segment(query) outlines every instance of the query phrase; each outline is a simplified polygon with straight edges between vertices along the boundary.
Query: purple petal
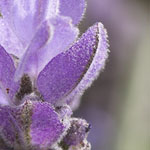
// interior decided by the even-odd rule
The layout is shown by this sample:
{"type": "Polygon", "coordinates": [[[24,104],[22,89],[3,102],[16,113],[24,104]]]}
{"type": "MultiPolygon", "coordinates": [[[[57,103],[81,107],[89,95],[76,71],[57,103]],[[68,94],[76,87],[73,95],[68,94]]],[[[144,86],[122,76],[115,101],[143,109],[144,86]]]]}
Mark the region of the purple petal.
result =
{"type": "Polygon", "coordinates": [[[70,1],[66,0],[60,0],[60,14],[62,15],[71,17],[73,21],[73,24],[78,24],[83,17],[85,11],[86,5],[86,4],[85,0],[68,0],[70,1]]]}
{"type": "Polygon", "coordinates": [[[52,18],[41,26],[39,30],[37,32],[23,58],[22,61],[17,70],[16,75],[19,76],[18,79],[24,74],[22,73],[27,73],[31,76],[37,77],[38,74],[52,58],[58,54],[66,49],[76,38],[78,34],[78,32],[77,28],[73,27],[68,18],[58,16],[54,18],[52,18]]]}
{"type": "Polygon", "coordinates": [[[37,23],[38,25],[40,21],[41,22],[45,20],[47,20],[54,17],[54,16],[58,15],[59,9],[59,0],[46,0],[42,1],[40,0],[36,0],[35,3],[36,7],[35,5],[35,26],[37,23]]]}
{"type": "Polygon", "coordinates": [[[92,82],[97,78],[100,73],[100,71],[104,68],[106,59],[107,59],[109,50],[108,49],[109,44],[108,43],[107,37],[107,32],[103,25],[99,23],[98,25],[99,29],[99,33],[97,38],[99,39],[99,42],[97,46],[97,52],[96,52],[92,62],[91,63],[88,70],[80,82],[76,87],[65,99],[67,102],[72,108],[72,109],[76,109],[77,108],[79,103],[80,103],[80,98],[86,89],[91,86],[92,82]]]}
{"type": "Polygon", "coordinates": [[[49,22],[47,21],[43,22],[42,24],[36,33],[32,40],[21,61],[21,62],[18,67],[15,75],[15,79],[19,80],[23,75],[25,73],[27,73],[32,76],[35,76],[38,71],[38,66],[39,64],[38,59],[39,61],[38,54],[41,48],[42,50],[43,48],[47,43],[50,38],[50,29],[49,22]]]}
{"type": "Polygon", "coordinates": [[[98,75],[100,71],[104,66],[107,55],[108,49],[107,51],[106,33],[104,29],[102,24],[98,23],[91,27],[90,27],[86,33],[67,51],[56,56],[41,72],[38,77],[37,81],[37,85],[38,89],[43,96],[45,100],[51,103],[56,105],[59,102],[61,102],[60,99],[64,99],[69,104],[73,101],[71,101],[76,94],[81,95],[86,88],[90,86],[92,82],[98,75]],[[67,98],[66,100],[66,96],[68,96],[67,98]]]}
{"type": "MultiPolygon", "coordinates": [[[[32,3],[28,0],[26,2],[23,0],[22,1],[16,0],[1,0],[0,3],[0,8],[2,16],[2,17],[4,20],[9,26],[13,32],[18,38],[20,42],[23,46],[25,48],[31,39],[33,30],[34,29],[33,26],[32,21],[33,23],[33,17],[32,9],[30,3],[32,3]]],[[[24,49],[22,51],[23,54],[24,50],[24,49]]]]}
{"type": "Polygon", "coordinates": [[[71,24],[71,20],[67,17],[58,16],[54,18],[51,18],[50,21],[51,27],[53,30],[53,36],[50,41],[45,48],[38,52],[39,60],[39,69],[38,73],[40,72],[51,59],[60,53],[63,52],[71,46],[76,39],[79,33],[79,30],[71,24]]]}
{"type": "Polygon", "coordinates": [[[41,23],[42,22],[49,18],[58,14],[58,8],[59,4],[58,0],[47,0],[43,1],[39,0],[14,0],[1,0],[0,3],[0,8],[3,18],[9,25],[13,32],[19,39],[19,40],[22,44],[24,49],[23,48],[22,53],[24,53],[25,49],[28,45],[33,37],[38,27],[41,23]]]}
{"type": "Polygon", "coordinates": [[[14,2],[13,13],[14,16],[13,21],[14,25],[17,30],[16,29],[16,34],[19,36],[24,46],[27,46],[31,40],[34,35],[35,31],[36,33],[37,28],[41,23],[42,22],[51,17],[57,15],[58,11],[58,4],[59,6],[58,0],[43,0],[45,1],[37,0],[17,0],[14,2]]]}
{"type": "Polygon", "coordinates": [[[12,108],[8,107],[0,107],[0,139],[4,140],[3,141],[3,144],[6,144],[8,148],[12,147],[14,148],[19,146],[20,144],[21,146],[22,139],[21,141],[20,129],[14,116],[14,112],[12,108]]]}
{"type": "Polygon", "coordinates": [[[13,0],[1,0],[0,3],[0,10],[2,17],[10,17],[11,13],[10,15],[12,4],[13,6],[13,0]]]}
{"type": "Polygon", "coordinates": [[[51,145],[57,141],[60,137],[60,136],[63,132],[64,131],[64,127],[62,123],[61,123],[57,114],[54,110],[50,105],[51,104],[45,103],[35,102],[33,105],[32,113],[31,124],[30,132],[31,136],[31,141],[32,145],[34,145],[47,148],[46,147],[51,145]]]}
{"type": "Polygon", "coordinates": [[[18,88],[18,84],[13,81],[15,71],[15,67],[13,61],[9,55],[3,48],[3,47],[0,46],[0,89],[3,93],[8,98],[7,101],[10,97],[11,100],[12,98],[13,97],[15,93],[18,88]]]}
{"type": "Polygon", "coordinates": [[[13,32],[12,30],[6,21],[3,20],[5,19],[0,18],[0,35],[1,33],[0,39],[0,43],[5,49],[9,54],[12,54],[18,57],[21,57],[23,54],[23,47],[18,38],[13,32]]]}

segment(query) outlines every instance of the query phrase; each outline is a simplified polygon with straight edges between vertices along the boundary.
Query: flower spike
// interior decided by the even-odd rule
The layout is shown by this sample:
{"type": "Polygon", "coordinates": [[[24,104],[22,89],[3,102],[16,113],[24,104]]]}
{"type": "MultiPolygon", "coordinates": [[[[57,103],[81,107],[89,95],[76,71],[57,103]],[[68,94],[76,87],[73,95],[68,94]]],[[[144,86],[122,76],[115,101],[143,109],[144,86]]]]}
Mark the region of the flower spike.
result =
{"type": "Polygon", "coordinates": [[[108,48],[107,33],[104,27],[101,23],[97,23],[92,26],[78,39],[79,31],[77,26],[82,19],[86,8],[86,0],[0,0],[0,150],[76,150],[91,150],[91,144],[86,140],[91,126],[83,119],[73,117],[73,112],[78,106],[80,102],[80,99],[84,92],[98,76],[101,71],[104,67],[108,54],[108,48]]]}

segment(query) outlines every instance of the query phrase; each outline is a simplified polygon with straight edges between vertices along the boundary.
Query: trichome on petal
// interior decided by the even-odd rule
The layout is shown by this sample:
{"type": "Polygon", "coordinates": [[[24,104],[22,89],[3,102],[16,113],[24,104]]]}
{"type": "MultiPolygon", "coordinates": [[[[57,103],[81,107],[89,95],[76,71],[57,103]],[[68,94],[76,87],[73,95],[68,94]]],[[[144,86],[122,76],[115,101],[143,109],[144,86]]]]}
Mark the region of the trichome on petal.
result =
{"type": "Polygon", "coordinates": [[[92,83],[96,79],[100,72],[104,67],[108,54],[108,49],[107,32],[101,23],[96,23],[91,27],[80,37],[78,37],[79,31],[77,26],[83,17],[86,6],[85,0],[44,0],[46,1],[36,0],[33,1],[29,0],[0,0],[0,150],[91,150],[91,144],[86,140],[91,126],[83,119],[73,117],[73,110],[79,106],[80,98],[84,92],[92,83]]]}

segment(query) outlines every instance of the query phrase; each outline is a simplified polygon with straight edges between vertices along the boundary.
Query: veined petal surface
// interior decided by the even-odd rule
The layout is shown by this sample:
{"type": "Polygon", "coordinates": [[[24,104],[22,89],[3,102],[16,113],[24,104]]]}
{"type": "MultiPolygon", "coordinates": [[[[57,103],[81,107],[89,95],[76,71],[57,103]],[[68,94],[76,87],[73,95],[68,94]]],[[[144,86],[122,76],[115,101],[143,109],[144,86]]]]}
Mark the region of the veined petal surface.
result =
{"type": "Polygon", "coordinates": [[[104,31],[105,31],[102,24],[98,23],[93,26],[89,28],[85,34],[83,34],[81,38],[68,50],[58,55],[53,59],[52,59],[49,63],[41,72],[38,77],[37,82],[37,86],[45,101],[47,101],[51,103],[52,104],[57,105],[62,99],[66,101],[67,103],[71,103],[71,101],[76,94],[82,94],[85,89],[89,86],[91,85],[92,81],[96,78],[100,71],[104,66],[107,55],[108,50],[107,48],[106,35],[104,31]],[[68,96],[71,96],[71,100],[68,98],[68,96]],[[94,65],[92,64],[96,64],[96,66],[94,65]]]}
{"type": "Polygon", "coordinates": [[[25,51],[34,35],[39,25],[44,21],[58,14],[59,1],[57,0],[43,0],[45,1],[39,0],[1,0],[0,3],[0,9],[2,16],[1,18],[4,19],[7,24],[9,24],[10,27],[16,37],[18,37],[19,40],[23,47],[22,52],[23,55],[25,51]]]}
{"type": "Polygon", "coordinates": [[[35,13],[34,17],[35,25],[41,24],[39,23],[46,20],[47,20],[54,17],[54,16],[58,15],[59,11],[59,0],[43,0],[45,1],[41,0],[34,0],[35,2],[35,13]]]}
{"type": "Polygon", "coordinates": [[[39,24],[49,18],[56,15],[58,12],[58,0],[43,0],[45,1],[39,0],[25,0],[19,1],[21,0],[15,0],[14,3],[13,13],[15,14],[14,18],[13,19],[14,27],[15,25],[17,35],[21,38],[23,45],[28,46],[26,45],[30,42],[34,35],[39,24]]]}
{"type": "Polygon", "coordinates": [[[72,18],[73,24],[78,24],[81,20],[82,19],[85,12],[86,7],[86,3],[85,0],[60,0],[60,14],[66,16],[68,16],[72,18]]]}

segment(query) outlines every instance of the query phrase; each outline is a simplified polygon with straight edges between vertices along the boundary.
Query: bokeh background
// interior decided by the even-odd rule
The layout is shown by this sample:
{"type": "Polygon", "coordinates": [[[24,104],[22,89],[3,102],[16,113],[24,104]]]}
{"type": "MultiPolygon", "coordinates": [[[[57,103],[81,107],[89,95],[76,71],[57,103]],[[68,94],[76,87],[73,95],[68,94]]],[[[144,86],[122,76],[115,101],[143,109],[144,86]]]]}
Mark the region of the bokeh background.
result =
{"type": "Polygon", "coordinates": [[[87,11],[85,16],[79,27],[82,34],[90,26],[99,21],[104,24],[108,31],[110,47],[110,52],[105,69],[91,87],[87,90],[82,98],[81,104],[79,108],[75,113],[75,116],[84,118],[93,125],[88,138],[92,145],[92,150],[150,150],[150,1],[148,0],[88,0],[87,11]]]}

